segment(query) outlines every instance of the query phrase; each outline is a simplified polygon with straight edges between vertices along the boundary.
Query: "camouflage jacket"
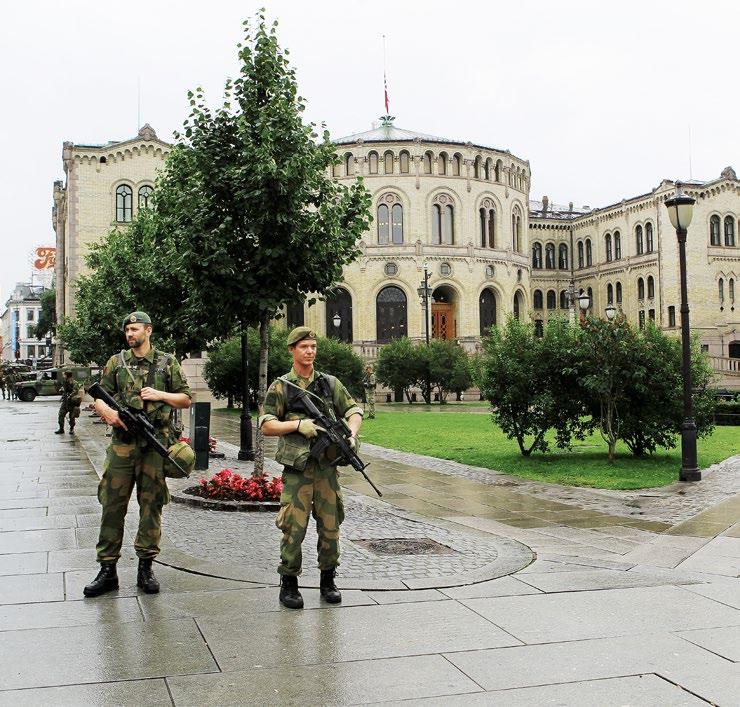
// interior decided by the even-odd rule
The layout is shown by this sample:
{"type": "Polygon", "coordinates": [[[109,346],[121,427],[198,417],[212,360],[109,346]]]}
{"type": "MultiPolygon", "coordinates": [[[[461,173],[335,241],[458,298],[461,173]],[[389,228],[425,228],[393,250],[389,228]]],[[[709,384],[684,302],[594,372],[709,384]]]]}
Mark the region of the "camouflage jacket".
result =
{"type": "Polygon", "coordinates": [[[376,377],[374,373],[369,373],[365,372],[363,376],[363,384],[364,388],[369,389],[375,389],[377,384],[376,381],[376,377]]]}
{"type": "MultiPolygon", "coordinates": [[[[285,377],[287,380],[312,393],[323,401],[325,410],[331,417],[348,419],[355,414],[363,415],[362,411],[341,382],[332,376],[315,371],[308,379],[298,376],[292,368],[285,377]],[[330,381],[331,398],[319,395],[316,384],[320,376],[330,381]]],[[[285,385],[279,377],[272,383],[267,392],[263,409],[258,422],[260,427],[269,420],[276,419],[282,421],[299,420],[309,417],[304,413],[287,409],[285,385]]],[[[305,469],[310,453],[310,441],[298,432],[295,432],[279,437],[276,461],[301,471],[305,469]]]]}
{"type": "MultiPolygon", "coordinates": [[[[143,358],[134,357],[132,350],[123,351],[111,357],[106,364],[99,384],[121,404],[137,410],[143,410],[154,426],[159,430],[158,435],[163,443],[168,444],[173,441],[172,422],[173,408],[161,401],[144,401],[140,395],[141,388],[146,387],[152,365],[155,367],[151,388],[172,393],[183,393],[191,397],[191,390],[179,364],[175,357],[153,347],[143,358]]],[[[123,429],[115,427],[113,431],[113,440],[123,442],[126,433],[123,429]]]]}
{"type": "Polygon", "coordinates": [[[70,382],[65,380],[62,386],[62,401],[70,405],[70,403],[77,406],[81,403],[82,396],[80,383],[73,379],[70,382]]]}

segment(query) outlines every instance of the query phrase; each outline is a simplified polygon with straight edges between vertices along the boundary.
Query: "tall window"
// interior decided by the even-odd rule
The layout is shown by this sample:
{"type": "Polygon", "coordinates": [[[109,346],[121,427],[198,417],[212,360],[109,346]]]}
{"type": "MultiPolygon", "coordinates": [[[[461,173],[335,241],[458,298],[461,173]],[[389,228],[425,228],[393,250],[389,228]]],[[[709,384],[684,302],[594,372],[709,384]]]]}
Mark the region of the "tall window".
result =
{"type": "Polygon", "coordinates": [[[621,282],[617,282],[615,287],[616,293],[616,303],[621,305],[622,301],[622,286],[621,282]]]}
{"type": "Polygon", "coordinates": [[[593,261],[592,244],[590,239],[586,239],[585,243],[586,253],[586,267],[593,265],[593,261]]]}
{"type": "Polygon", "coordinates": [[[718,283],[718,292],[720,305],[724,305],[724,282],[723,278],[719,278],[718,283]]]}
{"type": "Polygon", "coordinates": [[[379,204],[377,211],[378,244],[388,244],[390,231],[389,222],[389,218],[390,212],[389,207],[385,204],[379,204]]]}
{"type": "Polygon", "coordinates": [[[403,206],[399,203],[395,203],[392,208],[391,213],[392,217],[391,228],[392,240],[393,244],[402,244],[404,240],[403,235],[403,206]]]}
{"type": "Polygon", "coordinates": [[[432,244],[454,244],[454,209],[451,198],[443,194],[436,197],[432,206],[432,244]]]}
{"type": "Polygon", "coordinates": [[[422,159],[423,167],[423,173],[428,175],[432,173],[432,152],[426,152],[423,156],[423,161],[422,159]]]}
{"type": "Polygon", "coordinates": [[[568,308],[568,302],[567,293],[565,289],[560,291],[559,299],[560,309],[564,310],[568,308]]]}
{"type": "Polygon", "coordinates": [[[140,187],[138,193],[138,208],[142,209],[153,208],[153,196],[154,190],[152,186],[148,185],[143,185],[145,186],[140,187]]]}
{"type": "Polygon", "coordinates": [[[325,310],[326,316],[326,331],[327,337],[334,338],[346,343],[352,343],[353,339],[352,306],[352,301],[350,293],[343,288],[339,288],[326,298],[325,310]]]}
{"type": "Polygon", "coordinates": [[[494,292],[490,289],[486,288],[482,292],[479,299],[480,331],[481,337],[489,334],[491,327],[496,325],[496,298],[494,292]]]}
{"type": "Polygon", "coordinates": [[[521,252],[521,213],[518,206],[515,206],[512,215],[512,247],[515,252],[521,252]]]}
{"type": "Polygon", "coordinates": [[[637,225],[635,230],[636,248],[636,254],[640,255],[644,253],[643,228],[641,225],[637,225]]]}
{"type": "Polygon", "coordinates": [[[377,152],[373,151],[369,153],[368,158],[369,170],[369,174],[378,174],[378,168],[379,158],[377,152]]]}
{"type": "Polygon", "coordinates": [[[535,290],[533,294],[533,308],[537,310],[543,309],[543,294],[541,290],[535,290]]]}
{"type": "Polygon", "coordinates": [[[645,288],[644,279],[639,277],[638,282],[638,300],[644,300],[645,298],[645,288]]]}
{"type": "Polygon", "coordinates": [[[735,295],[735,282],[733,278],[728,278],[728,292],[730,303],[734,305],[735,295]]]}
{"type": "Polygon", "coordinates": [[[614,259],[617,260],[621,259],[621,235],[619,231],[615,231],[613,238],[614,238],[614,259]]]}
{"type": "Polygon", "coordinates": [[[513,303],[513,315],[515,319],[519,320],[521,315],[521,311],[523,306],[522,299],[522,295],[520,291],[517,291],[514,296],[513,303]]]}
{"type": "Polygon", "coordinates": [[[547,290],[547,310],[555,310],[557,305],[557,296],[555,290],[547,290]]]}
{"type": "Polygon", "coordinates": [[[721,245],[720,234],[720,218],[716,215],[712,215],[710,219],[710,245],[717,246],[721,245]]]}
{"type": "Polygon", "coordinates": [[[653,227],[652,223],[648,222],[645,227],[646,235],[646,252],[651,254],[654,250],[654,246],[653,227]]]}
{"type": "Polygon", "coordinates": [[[410,157],[408,152],[404,150],[400,153],[399,157],[400,171],[403,175],[409,173],[409,169],[410,157]]]}
{"type": "Polygon", "coordinates": [[[386,151],[384,155],[384,174],[393,174],[394,170],[394,156],[392,151],[386,151]]]}
{"type": "Polygon", "coordinates": [[[490,181],[493,173],[492,161],[489,157],[485,162],[484,167],[484,176],[485,180],[490,181]]]}
{"type": "Polygon", "coordinates": [[[131,187],[127,185],[120,185],[116,190],[116,222],[131,222],[132,218],[132,197],[133,193],[131,187]]]}
{"type": "Polygon", "coordinates": [[[545,249],[545,268],[550,269],[555,269],[555,246],[551,243],[547,243],[545,249]]]}
{"type": "Polygon", "coordinates": [[[344,158],[345,174],[346,176],[350,176],[354,175],[355,169],[355,163],[353,155],[350,153],[346,153],[344,158]]]}
{"type": "Polygon", "coordinates": [[[735,230],[734,217],[728,215],[725,217],[724,224],[724,246],[735,246],[735,230]]]}
{"type": "Polygon", "coordinates": [[[654,280],[653,276],[649,276],[647,279],[647,291],[648,299],[654,299],[655,295],[655,291],[654,280]]]}
{"type": "Polygon", "coordinates": [[[578,257],[578,267],[579,269],[584,267],[584,245],[582,241],[579,241],[577,245],[578,257]]]}
{"type": "Polygon", "coordinates": [[[438,174],[443,175],[447,175],[447,168],[448,158],[447,153],[443,152],[438,155],[437,162],[438,170],[438,174]]]}
{"type": "Polygon", "coordinates": [[[485,199],[482,206],[479,211],[480,225],[480,241],[481,247],[486,247],[495,248],[495,212],[493,206],[493,202],[489,199],[485,199]]]}
{"type": "Polygon", "coordinates": [[[542,245],[539,243],[534,243],[532,247],[532,267],[535,269],[542,269],[542,245]]]}
{"type": "Polygon", "coordinates": [[[648,310],[648,316],[650,321],[655,322],[656,318],[656,313],[655,309],[652,308],[648,310]]]}
{"type": "Polygon", "coordinates": [[[607,286],[607,304],[611,306],[614,302],[613,297],[614,293],[612,284],[610,282],[607,286]]]}
{"type": "Polygon", "coordinates": [[[560,243],[558,251],[558,268],[562,270],[567,270],[569,266],[568,261],[568,247],[565,243],[560,243]]]}
{"type": "Polygon", "coordinates": [[[668,327],[676,327],[676,321],[675,306],[668,306],[668,327]]]}
{"type": "Polygon", "coordinates": [[[605,247],[606,261],[608,262],[612,261],[612,239],[611,234],[606,234],[605,239],[605,247]]]}
{"type": "Polygon", "coordinates": [[[462,169],[462,159],[461,154],[457,153],[453,156],[452,163],[452,176],[460,176],[462,169]]]}
{"type": "Polygon", "coordinates": [[[475,179],[479,179],[481,175],[481,157],[477,156],[474,161],[474,170],[473,168],[474,175],[473,175],[475,179]]]}
{"type": "Polygon", "coordinates": [[[407,299],[405,293],[398,286],[387,286],[378,293],[376,300],[376,336],[378,342],[386,342],[406,336],[407,332],[407,299]]]}
{"type": "Polygon", "coordinates": [[[395,194],[386,194],[381,197],[377,212],[378,240],[378,244],[402,244],[404,241],[403,228],[403,208],[399,197],[395,194]]]}
{"type": "Polygon", "coordinates": [[[503,164],[501,160],[496,161],[495,170],[495,181],[500,183],[502,178],[503,164]]]}

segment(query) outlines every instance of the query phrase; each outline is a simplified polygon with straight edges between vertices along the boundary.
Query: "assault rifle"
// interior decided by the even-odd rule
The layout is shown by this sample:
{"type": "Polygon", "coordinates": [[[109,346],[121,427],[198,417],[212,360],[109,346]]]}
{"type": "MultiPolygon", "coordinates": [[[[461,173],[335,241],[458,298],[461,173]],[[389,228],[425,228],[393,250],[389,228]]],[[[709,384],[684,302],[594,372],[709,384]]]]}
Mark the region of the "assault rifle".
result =
{"type": "Polygon", "coordinates": [[[324,431],[311,447],[310,456],[318,460],[330,445],[336,445],[340,452],[339,456],[331,463],[332,467],[343,463],[348,464],[361,473],[378,495],[382,498],[382,493],[365,472],[365,468],[370,465],[364,463],[350,445],[348,440],[352,436],[352,432],[344,419],[335,420],[321,411],[311,399],[311,394],[282,377],[281,381],[295,388],[295,395],[306,413],[313,418],[319,427],[323,428],[324,431]]]}
{"type": "Polygon", "coordinates": [[[130,435],[138,435],[144,439],[149,447],[159,454],[163,459],[167,460],[180,470],[185,478],[190,474],[178,464],[169,454],[168,449],[156,438],[156,429],[144,412],[121,405],[97,382],[90,386],[88,392],[95,400],[100,399],[118,413],[119,417],[126,427],[130,435]]]}

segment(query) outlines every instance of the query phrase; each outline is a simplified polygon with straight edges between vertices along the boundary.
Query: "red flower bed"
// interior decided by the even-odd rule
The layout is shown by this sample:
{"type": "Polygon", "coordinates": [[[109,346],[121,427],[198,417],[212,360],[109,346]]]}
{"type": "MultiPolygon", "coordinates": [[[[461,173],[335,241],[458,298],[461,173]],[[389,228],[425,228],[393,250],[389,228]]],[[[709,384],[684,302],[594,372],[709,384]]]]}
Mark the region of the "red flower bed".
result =
{"type": "Polygon", "coordinates": [[[244,477],[230,469],[223,469],[209,479],[201,479],[197,488],[198,495],[202,497],[220,500],[253,501],[279,501],[282,488],[282,481],[279,477],[270,480],[266,473],[244,477]]]}

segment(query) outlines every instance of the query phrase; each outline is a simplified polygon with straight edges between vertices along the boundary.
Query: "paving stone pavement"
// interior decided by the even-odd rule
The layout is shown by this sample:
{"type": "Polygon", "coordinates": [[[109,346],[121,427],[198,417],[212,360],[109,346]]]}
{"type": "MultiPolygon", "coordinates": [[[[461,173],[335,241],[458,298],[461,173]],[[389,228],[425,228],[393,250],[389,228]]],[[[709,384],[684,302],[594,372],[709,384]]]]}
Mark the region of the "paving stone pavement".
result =
{"type": "MultiPolygon", "coordinates": [[[[390,704],[457,705],[628,704],[641,705],[740,704],[740,531],[732,494],[675,519],[636,519],[613,508],[604,512],[514,489],[426,468],[415,460],[385,460],[373,449],[373,473],[383,488],[387,504],[365,496],[361,477],[345,476],[352,514],[379,534],[386,519],[405,533],[436,531],[450,543],[500,538],[522,542],[537,552],[537,560],[512,574],[460,586],[357,590],[344,588],[342,606],[322,604],[316,589],[303,589],[307,608],[291,612],[278,605],[275,586],[198,574],[204,563],[187,544],[180,551],[192,565],[187,573],[158,563],[156,570],[164,589],[159,595],[144,595],[135,587],[135,564],[129,532],[119,567],[121,589],[93,600],[82,599],[81,588],[95,574],[94,548],[99,512],[95,492],[98,477],[92,461],[106,445],[101,428],[83,416],[79,439],[54,435],[57,402],[39,399],[32,404],[0,401],[0,705],[208,705],[390,704]]],[[[217,549],[220,529],[207,511],[192,510],[201,517],[193,540],[217,549]]],[[[241,569],[250,556],[223,555],[217,566],[241,569]]],[[[179,509],[169,508],[164,534],[176,535],[179,509]]],[[[435,576],[444,576],[450,556],[435,557],[435,576]]],[[[231,521],[254,522],[247,514],[229,514],[231,521]]],[[[242,525],[232,535],[246,536],[242,525]]]]}

